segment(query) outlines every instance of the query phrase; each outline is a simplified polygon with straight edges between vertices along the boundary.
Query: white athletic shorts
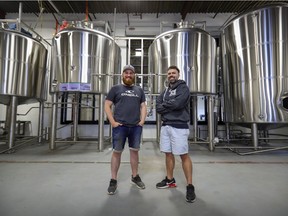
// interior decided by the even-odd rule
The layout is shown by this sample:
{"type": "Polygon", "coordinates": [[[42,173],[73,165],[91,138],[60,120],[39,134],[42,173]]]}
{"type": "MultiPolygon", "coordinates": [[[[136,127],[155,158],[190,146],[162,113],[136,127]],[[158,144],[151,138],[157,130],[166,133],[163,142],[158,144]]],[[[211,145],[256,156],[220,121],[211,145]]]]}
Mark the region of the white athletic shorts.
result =
{"type": "Polygon", "coordinates": [[[167,125],[161,127],[160,138],[160,151],[166,153],[172,153],[175,155],[180,155],[188,153],[189,149],[188,143],[189,129],[181,129],[173,127],[167,125]]]}

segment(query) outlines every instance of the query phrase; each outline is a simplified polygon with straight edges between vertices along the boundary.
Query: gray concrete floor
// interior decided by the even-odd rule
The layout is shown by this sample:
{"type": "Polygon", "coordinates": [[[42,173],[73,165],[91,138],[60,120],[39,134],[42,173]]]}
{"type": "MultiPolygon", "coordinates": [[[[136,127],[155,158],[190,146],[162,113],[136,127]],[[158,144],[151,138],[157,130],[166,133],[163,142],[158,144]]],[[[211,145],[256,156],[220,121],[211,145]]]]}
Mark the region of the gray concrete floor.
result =
{"type": "Polygon", "coordinates": [[[0,154],[0,216],[90,216],[103,215],[110,216],[123,215],[127,216],[131,215],[144,216],[152,215],[159,216],[163,215],[167,216],[182,215],[241,216],[245,215],[252,216],[286,216],[288,211],[287,203],[288,195],[288,150],[275,151],[252,155],[240,156],[228,150],[218,149],[214,152],[208,152],[207,146],[191,144],[190,152],[193,162],[193,179],[196,190],[197,200],[193,204],[185,202],[185,190],[186,182],[182,171],[180,157],[176,161],[175,176],[178,188],[157,190],[154,185],[165,176],[164,155],[160,153],[157,144],[153,142],[144,142],[140,154],[139,174],[146,185],[146,190],[140,190],[130,183],[130,175],[129,152],[127,147],[123,154],[121,167],[119,171],[118,190],[115,195],[107,195],[107,189],[110,176],[110,164],[111,150],[107,144],[103,152],[98,152],[95,144],[82,143],[73,145],[67,144],[58,144],[56,151],[50,151],[47,144],[41,144],[27,145],[12,154],[0,154]]]}

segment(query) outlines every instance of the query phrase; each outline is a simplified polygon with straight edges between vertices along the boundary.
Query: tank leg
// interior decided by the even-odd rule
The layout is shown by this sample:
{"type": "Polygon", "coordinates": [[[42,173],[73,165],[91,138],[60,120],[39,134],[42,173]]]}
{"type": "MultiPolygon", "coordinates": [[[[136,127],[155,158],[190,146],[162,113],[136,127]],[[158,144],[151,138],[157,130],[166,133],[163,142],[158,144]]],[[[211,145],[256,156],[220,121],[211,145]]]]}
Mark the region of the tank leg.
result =
{"type": "Polygon", "coordinates": [[[226,139],[229,144],[230,140],[230,124],[226,122],[225,124],[226,138],[226,139]]]}
{"type": "Polygon", "coordinates": [[[99,112],[98,129],[98,139],[99,147],[99,151],[103,151],[104,147],[104,104],[105,98],[104,94],[100,94],[99,97],[99,112]]]}
{"type": "Polygon", "coordinates": [[[8,136],[7,134],[8,141],[8,145],[9,149],[13,147],[14,146],[15,138],[16,125],[17,113],[17,109],[18,101],[17,97],[13,96],[11,99],[9,106],[7,107],[6,122],[7,128],[5,129],[8,129],[8,136]]]}
{"type": "Polygon", "coordinates": [[[56,146],[56,142],[55,144],[56,139],[56,135],[57,119],[57,114],[58,108],[57,110],[58,104],[57,105],[58,100],[58,96],[57,93],[53,93],[52,98],[52,113],[51,128],[51,132],[50,147],[49,145],[50,150],[55,150],[56,146]]]}
{"type": "Polygon", "coordinates": [[[160,138],[161,124],[161,118],[160,114],[156,114],[156,140],[158,143],[159,145],[160,143],[160,138]]]}
{"type": "Polygon", "coordinates": [[[79,94],[77,93],[76,92],[74,96],[73,111],[73,140],[75,143],[78,139],[78,120],[79,104],[79,94]]]}
{"type": "Polygon", "coordinates": [[[44,102],[41,101],[39,104],[40,107],[39,108],[38,124],[38,143],[41,143],[42,142],[43,134],[43,129],[44,113],[44,102]]]}
{"type": "Polygon", "coordinates": [[[192,113],[193,123],[193,141],[196,142],[197,142],[198,134],[198,119],[197,117],[198,113],[198,109],[197,111],[198,105],[197,107],[198,100],[197,96],[192,96],[192,109],[193,115],[192,113]]]}
{"type": "Polygon", "coordinates": [[[210,151],[214,151],[214,111],[213,107],[214,109],[213,102],[213,96],[208,96],[208,135],[209,149],[210,151]]]}
{"type": "Polygon", "coordinates": [[[258,128],[256,123],[253,123],[251,126],[252,135],[252,139],[254,150],[257,150],[258,148],[258,128]]]}

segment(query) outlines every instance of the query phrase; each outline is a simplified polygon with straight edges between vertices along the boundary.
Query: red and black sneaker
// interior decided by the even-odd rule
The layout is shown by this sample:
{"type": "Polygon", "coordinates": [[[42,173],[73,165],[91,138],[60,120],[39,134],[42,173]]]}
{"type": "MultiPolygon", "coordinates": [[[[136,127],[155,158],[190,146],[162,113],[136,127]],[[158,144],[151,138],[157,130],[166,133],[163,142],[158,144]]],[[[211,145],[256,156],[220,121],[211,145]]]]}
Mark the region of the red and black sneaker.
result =
{"type": "Polygon", "coordinates": [[[160,182],[156,184],[156,188],[161,189],[169,188],[173,188],[177,187],[176,182],[174,178],[170,179],[168,179],[167,177],[160,182]]]}

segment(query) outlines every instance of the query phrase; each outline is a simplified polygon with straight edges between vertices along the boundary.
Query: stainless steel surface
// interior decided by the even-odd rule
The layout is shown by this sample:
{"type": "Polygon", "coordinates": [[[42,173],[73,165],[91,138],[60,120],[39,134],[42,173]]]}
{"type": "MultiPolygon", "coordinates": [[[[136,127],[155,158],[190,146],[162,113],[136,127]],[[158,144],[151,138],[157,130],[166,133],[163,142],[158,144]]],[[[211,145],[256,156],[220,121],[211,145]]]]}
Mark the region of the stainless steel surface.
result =
{"type": "Polygon", "coordinates": [[[257,150],[258,146],[258,130],[257,125],[256,123],[252,123],[251,126],[252,141],[254,148],[254,150],[257,150]]]}
{"type": "Polygon", "coordinates": [[[21,33],[14,31],[0,29],[0,103],[7,105],[10,103],[11,97],[18,96],[18,105],[36,102],[46,100],[46,89],[42,86],[45,86],[47,69],[46,71],[47,54],[47,50],[40,42],[21,33]]]}
{"type": "Polygon", "coordinates": [[[58,93],[56,92],[51,95],[52,97],[52,108],[51,130],[51,135],[50,139],[49,148],[51,150],[55,150],[56,148],[56,142],[55,144],[57,133],[57,119],[58,97],[58,93]]]}
{"type": "Polygon", "coordinates": [[[104,149],[104,106],[105,96],[104,94],[100,94],[99,97],[99,115],[98,126],[99,124],[98,129],[98,145],[99,151],[103,151],[104,149]]]}
{"type": "Polygon", "coordinates": [[[156,140],[158,143],[159,144],[160,144],[160,140],[161,126],[161,115],[160,114],[156,114],[156,140]]]}
{"type": "Polygon", "coordinates": [[[288,120],[288,58],[288,27],[287,23],[288,17],[288,5],[280,4],[282,5],[272,5],[243,14],[237,17],[233,20],[224,28],[222,38],[223,63],[225,106],[226,122],[240,124],[244,126],[248,126],[252,123],[258,123],[258,129],[282,126],[287,126],[288,120]]]}
{"type": "Polygon", "coordinates": [[[40,102],[39,105],[38,123],[38,143],[41,143],[43,138],[43,132],[44,128],[43,130],[44,116],[44,103],[42,102],[40,102]]]}
{"type": "Polygon", "coordinates": [[[214,106],[214,97],[211,95],[209,95],[207,99],[208,105],[208,138],[209,146],[208,146],[210,151],[213,151],[214,149],[214,140],[215,136],[214,131],[214,114],[213,110],[214,106]]]}
{"type": "Polygon", "coordinates": [[[197,105],[198,101],[198,97],[196,96],[192,96],[192,115],[193,121],[192,119],[193,127],[193,141],[196,142],[197,142],[198,138],[198,107],[197,105]]]}
{"type": "Polygon", "coordinates": [[[56,84],[58,88],[51,88],[51,91],[61,91],[61,83],[65,83],[88,84],[90,89],[83,91],[93,93],[107,93],[113,84],[113,75],[120,72],[121,68],[121,60],[120,49],[113,39],[108,35],[96,30],[78,27],[71,27],[61,31],[53,38],[51,84],[56,84]]]}
{"type": "Polygon", "coordinates": [[[14,144],[15,139],[16,125],[17,111],[18,99],[16,96],[12,96],[11,100],[10,101],[9,105],[7,108],[6,125],[7,125],[6,129],[8,129],[7,140],[8,147],[9,149],[13,148],[15,143],[14,144]]]}
{"type": "Polygon", "coordinates": [[[73,121],[73,134],[72,132],[73,141],[75,141],[75,143],[78,139],[78,126],[79,110],[79,93],[75,93],[74,96],[74,100],[72,105],[73,121]]]}
{"type": "Polygon", "coordinates": [[[192,96],[193,101],[192,102],[192,108],[193,116],[192,114],[193,130],[193,136],[191,141],[190,139],[190,143],[193,144],[208,144],[208,148],[210,151],[214,151],[215,147],[214,143],[215,135],[214,129],[215,125],[214,120],[214,114],[213,110],[215,101],[214,98],[215,96],[211,94],[212,95],[207,95],[207,106],[208,104],[207,113],[207,117],[206,115],[207,121],[207,138],[203,139],[202,140],[199,136],[198,128],[197,109],[197,103],[198,99],[197,96],[192,96]]]}
{"type": "Polygon", "coordinates": [[[170,65],[174,65],[178,66],[181,72],[180,78],[186,81],[192,94],[216,94],[216,44],[215,39],[202,29],[196,28],[188,28],[180,28],[166,32],[158,36],[153,42],[149,48],[149,72],[156,75],[153,83],[152,90],[154,94],[158,94],[163,91],[166,78],[166,70],[170,65]]]}

